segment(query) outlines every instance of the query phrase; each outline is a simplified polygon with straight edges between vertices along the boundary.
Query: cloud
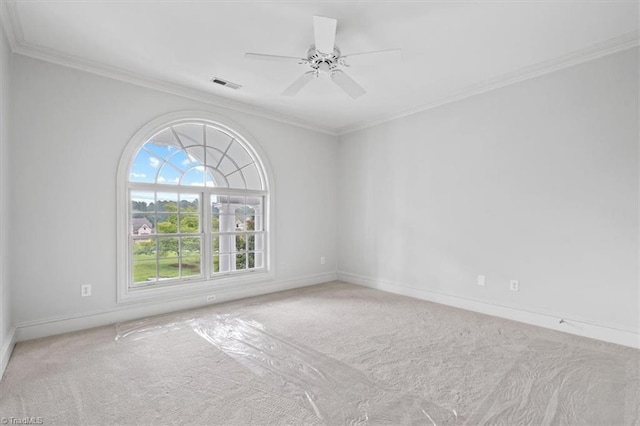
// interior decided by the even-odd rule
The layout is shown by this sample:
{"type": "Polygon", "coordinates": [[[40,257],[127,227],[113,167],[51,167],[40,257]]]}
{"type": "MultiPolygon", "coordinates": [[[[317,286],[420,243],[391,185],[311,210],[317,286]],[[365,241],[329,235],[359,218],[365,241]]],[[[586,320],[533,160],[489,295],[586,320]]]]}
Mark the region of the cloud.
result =
{"type": "Polygon", "coordinates": [[[186,166],[192,163],[197,163],[199,162],[197,158],[190,154],[187,154],[187,158],[186,158],[182,161],[182,165],[185,166],[186,166]]]}
{"type": "Polygon", "coordinates": [[[151,167],[155,168],[159,168],[158,167],[160,163],[160,161],[158,158],[154,157],[150,157],[149,159],[149,163],[151,167]]]}
{"type": "Polygon", "coordinates": [[[131,175],[131,177],[138,178],[143,178],[147,177],[146,174],[142,173],[138,173],[132,172],[131,175]]]}
{"type": "Polygon", "coordinates": [[[159,176],[157,179],[157,182],[160,183],[171,183],[175,184],[179,183],[179,178],[175,178],[168,180],[164,177],[163,176],[159,176]]]}

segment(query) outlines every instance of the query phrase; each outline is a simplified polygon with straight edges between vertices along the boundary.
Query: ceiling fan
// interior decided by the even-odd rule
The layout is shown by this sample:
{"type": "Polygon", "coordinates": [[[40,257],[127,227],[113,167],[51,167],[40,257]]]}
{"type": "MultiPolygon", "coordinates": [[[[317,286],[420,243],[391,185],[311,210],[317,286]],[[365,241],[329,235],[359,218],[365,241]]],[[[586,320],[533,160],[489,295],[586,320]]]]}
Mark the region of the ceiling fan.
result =
{"type": "Polygon", "coordinates": [[[343,55],[335,43],[337,19],[320,16],[313,16],[314,34],[315,43],[308,49],[306,58],[263,54],[257,53],[246,53],[245,57],[249,58],[276,61],[294,61],[312,68],[303,74],[283,91],[282,95],[289,96],[295,95],[315,77],[319,77],[322,74],[327,74],[331,77],[332,81],[350,96],[355,99],[367,92],[341,69],[348,66],[347,61],[354,57],[360,57],[368,55],[388,56],[387,61],[400,59],[401,49],[391,49],[343,55]]]}

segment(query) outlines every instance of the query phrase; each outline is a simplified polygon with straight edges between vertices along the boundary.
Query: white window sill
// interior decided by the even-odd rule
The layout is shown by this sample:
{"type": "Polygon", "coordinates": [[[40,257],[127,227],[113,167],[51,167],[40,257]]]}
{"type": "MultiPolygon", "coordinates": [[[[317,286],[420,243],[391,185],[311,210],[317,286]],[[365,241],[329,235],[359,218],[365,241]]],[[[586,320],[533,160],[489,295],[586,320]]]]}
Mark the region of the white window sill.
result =
{"type": "Polygon", "coordinates": [[[118,288],[117,303],[129,303],[158,301],[167,301],[210,293],[214,293],[217,291],[243,287],[268,282],[274,279],[274,273],[268,271],[263,270],[254,272],[239,274],[231,274],[211,279],[196,279],[174,283],[168,285],[148,286],[129,288],[118,288]]]}

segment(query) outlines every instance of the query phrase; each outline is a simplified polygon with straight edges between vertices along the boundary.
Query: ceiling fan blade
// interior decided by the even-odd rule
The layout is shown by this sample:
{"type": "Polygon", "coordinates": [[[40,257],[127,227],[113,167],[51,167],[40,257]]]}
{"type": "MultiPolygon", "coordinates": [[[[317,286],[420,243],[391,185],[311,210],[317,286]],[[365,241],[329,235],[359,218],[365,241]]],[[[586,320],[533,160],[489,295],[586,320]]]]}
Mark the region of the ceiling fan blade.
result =
{"type": "Polygon", "coordinates": [[[315,71],[310,71],[302,75],[287,88],[281,95],[288,96],[292,96],[296,95],[299,91],[311,81],[315,75],[315,71]]]}
{"type": "Polygon", "coordinates": [[[376,51],[372,51],[350,54],[346,55],[342,55],[341,58],[348,61],[352,59],[360,60],[361,59],[373,60],[381,62],[397,62],[401,61],[402,55],[402,49],[397,48],[393,49],[388,49],[376,51]]]}
{"type": "Polygon", "coordinates": [[[362,95],[366,93],[365,89],[364,89],[344,72],[340,70],[335,70],[331,75],[332,80],[340,87],[350,96],[355,99],[362,95]]]}
{"type": "Polygon", "coordinates": [[[307,59],[300,58],[296,57],[283,56],[275,55],[264,54],[254,53],[245,53],[245,58],[263,60],[283,62],[281,61],[293,62],[291,61],[300,62],[307,62],[307,59]]]}
{"type": "Polygon", "coordinates": [[[330,54],[334,52],[335,39],[337,24],[337,20],[332,18],[324,17],[315,15],[317,16],[313,16],[315,48],[322,53],[326,54],[330,54]]]}

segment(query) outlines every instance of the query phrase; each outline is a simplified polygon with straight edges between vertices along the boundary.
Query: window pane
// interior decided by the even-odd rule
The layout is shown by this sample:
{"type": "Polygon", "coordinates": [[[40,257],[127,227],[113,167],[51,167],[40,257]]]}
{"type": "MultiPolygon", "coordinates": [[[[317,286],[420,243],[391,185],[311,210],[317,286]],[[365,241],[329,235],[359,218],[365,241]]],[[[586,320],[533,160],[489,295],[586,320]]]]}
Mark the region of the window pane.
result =
{"type": "Polygon", "coordinates": [[[179,239],[175,237],[160,237],[158,240],[158,276],[159,280],[172,278],[176,278],[180,276],[180,265],[178,257],[179,253],[179,239]]]}
{"type": "Polygon", "coordinates": [[[196,166],[186,171],[181,180],[181,185],[192,186],[204,186],[205,182],[204,177],[204,166],[196,166]]]}
{"type": "Polygon", "coordinates": [[[200,194],[190,193],[192,194],[186,193],[181,193],[180,196],[180,205],[179,205],[181,213],[199,213],[200,198],[200,194]]]}
{"type": "Polygon", "coordinates": [[[148,240],[144,239],[137,239],[133,241],[132,253],[133,261],[151,260],[155,261],[156,247],[156,239],[150,239],[148,240]]]}
{"type": "Polygon", "coordinates": [[[240,146],[242,145],[236,141],[229,149],[228,152],[229,157],[231,157],[240,168],[244,167],[253,162],[253,161],[249,154],[244,147],[240,146]]]}
{"type": "Polygon", "coordinates": [[[246,221],[245,219],[247,207],[244,204],[244,197],[239,197],[241,200],[237,200],[243,204],[243,205],[235,209],[235,217],[234,221],[235,227],[235,231],[244,231],[246,227],[246,221]]]}
{"type": "Polygon", "coordinates": [[[149,235],[154,233],[155,214],[154,193],[152,192],[143,192],[133,191],[131,194],[131,210],[130,233],[133,235],[149,235]]]}
{"type": "Polygon", "coordinates": [[[214,255],[213,258],[212,272],[216,273],[220,271],[219,262],[220,262],[219,258],[219,255],[214,255]]]}
{"type": "Polygon", "coordinates": [[[179,247],[178,238],[174,237],[159,237],[158,240],[158,249],[159,257],[166,258],[171,258],[178,257],[179,247]]]}
{"type": "Polygon", "coordinates": [[[190,237],[188,238],[182,238],[181,243],[181,263],[182,275],[183,277],[190,276],[197,276],[201,275],[201,237],[190,237]]]}
{"type": "Polygon", "coordinates": [[[180,214],[179,231],[182,233],[199,233],[199,215],[191,214],[180,214]]]}
{"type": "MultiPolygon", "coordinates": [[[[185,167],[200,166],[204,166],[205,162],[205,151],[203,146],[191,146],[186,148],[187,152],[187,159],[184,163],[185,167]]],[[[210,160],[207,158],[208,162],[210,160]]]]}
{"type": "Polygon", "coordinates": [[[237,252],[241,252],[246,251],[246,235],[242,234],[243,235],[236,235],[235,238],[235,251],[237,252]]]}
{"type": "Polygon", "coordinates": [[[239,171],[235,171],[227,176],[228,185],[230,188],[234,188],[245,189],[246,185],[243,177],[241,172],[239,171]]]}
{"type": "Polygon", "coordinates": [[[219,240],[219,236],[213,236],[212,239],[212,253],[214,254],[218,254],[219,252],[219,246],[220,242],[219,240]]]}
{"type": "Polygon", "coordinates": [[[171,128],[168,128],[153,136],[144,146],[146,148],[154,152],[158,152],[163,159],[172,151],[176,149],[180,148],[180,144],[176,139],[171,128]]]}
{"type": "Polygon", "coordinates": [[[248,268],[254,268],[255,266],[255,253],[253,252],[249,252],[247,256],[248,256],[247,264],[248,268]]]}
{"type": "Polygon", "coordinates": [[[263,251],[264,249],[264,235],[262,234],[257,234],[254,236],[255,240],[255,245],[254,250],[259,251],[263,251]]]}
{"type": "Polygon", "coordinates": [[[241,270],[246,269],[247,262],[246,258],[247,254],[246,253],[236,254],[236,270],[241,270]]]}
{"type": "Polygon", "coordinates": [[[178,218],[177,214],[178,208],[178,193],[157,193],[157,208],[158,212],[157,217],[157,234],[163,234],[178,233],[178,218]]]}
{"type": "Polygon", "coordinates": [[[178,184],[182,175],[182,172],[178,170],[173,166],[167,163],[165,163],[161,168],[158,174],[157,179],[157,183],[163,184],[167,184],[176,185],[178,184]]]}
{"type": "Polygon", "coordinates": [[[151,167],[151,156],[147,151],[140,149],[132,165],[129,176],[129,180],[132,182],[154,182],[157,169],[157,167],[151,167]]]}
{"type": "Polygon", "coordinates": [[[217,238],[219,238],[219,252],[222,253],[229,253],[232,251],[230,247],[235,246],[235,236],[231,235],[221,235],[217,238]]]}
{"type": "Polygon", "coordinates": [[[220,221],[219,214],[217,213],[212,213],[211,222],[211,231],[214,232],[219,232],[220,230],[220,221]]]}
{"type": "Polygon", "coordinates": [[[242,170],[246,183],[246,188],[249,189],[261,190],[264,189],[262,183],[256,164],[254,164],[242,169],[242,170]]]}
{"type": "Polygon", "coordinates": [[[250,231],[254,231],[255,229],[255,215],[251,214],[249,215],[247,215],[245,221],[245,230],[250,231]]]}
{"type": "Polygon", "coordinates": [[[224,154],[224,151],[220,151],[216,149],[211,148],[207,148],[206,150],[207,154],[207,166],[215,169],[218,165],[224,154]]]}
{"type": "Polygon", "coordinates": [[[259,196],[260,197],[247,197],[246,201],[248,210],[247,225],[248,226],[247,231],[251,226],[251,230],[262,231],[263,229],[263,197],[259,196]]]}
{"type": "Polygon", "coordinates": [[[220,163],[219,167],[216,168],[221,171],[224,175],[228,175],[232,173],[238,169],[238,167],[228,158],[230,157],[225,156],[220,163]]]}
{"type": "Polygon", "coordinates": [[[222,214],[219,216],[220,220],[220,232],[233,232],[236,230],[235,223],[235,216],[231,214],[222,214]]]}
{"type": "Polygon", "coordinates": [[[207,126],[206,131],[206,145],[217,149],[223,152],[226,152],[228,147],[233,140],[230,135],[209,126],[207,126]]]}
{"type": "MultiPolygon", "coordinates": [[[[173,152],[167,160],[174,168],[182,172],[183,172],[192,166],[192,160],[187,154],[184,150],[180,149],[181,150],[174,150],[173,152]]],[[[197,161],[195,161],[194,165],[197,165],[197,161]]]]}
{"type": "Polygon", "coordinates": [[[133,264],[133,283],[141,283],[145,282],[156,281],[156,263],[155,259],[153,260],[134,261],[133,264]]]}
{"type": "Polygon", "coordinates": [[[219,272],[229,272],[230,270],[230,259],[231,255],[229,254],[222,254],[222,252],[219,256],[219,272]]]}
{"type": "Polygon", "coordinates": [[[255,257],[255,263],[254,267],[257,268],[262,268],[263,266],[264,252],[257,251],[254,253],[255,257]]]}
{"type": "Polygon", "coordinates": [[[174,129],[180,140],[185,146],[190,145],[201,145],[204,143],[203,138],[203,124],[190,123],[188,124],[184,124],[173,126],[174,129]]]}
{"type": "Polygon", "coordinates": [[[214,169],[208,168],[207,179],[207,187],[221,187],[225,188],[229,187],[228,181],[226,177],[220,172],[214,169]]]}

